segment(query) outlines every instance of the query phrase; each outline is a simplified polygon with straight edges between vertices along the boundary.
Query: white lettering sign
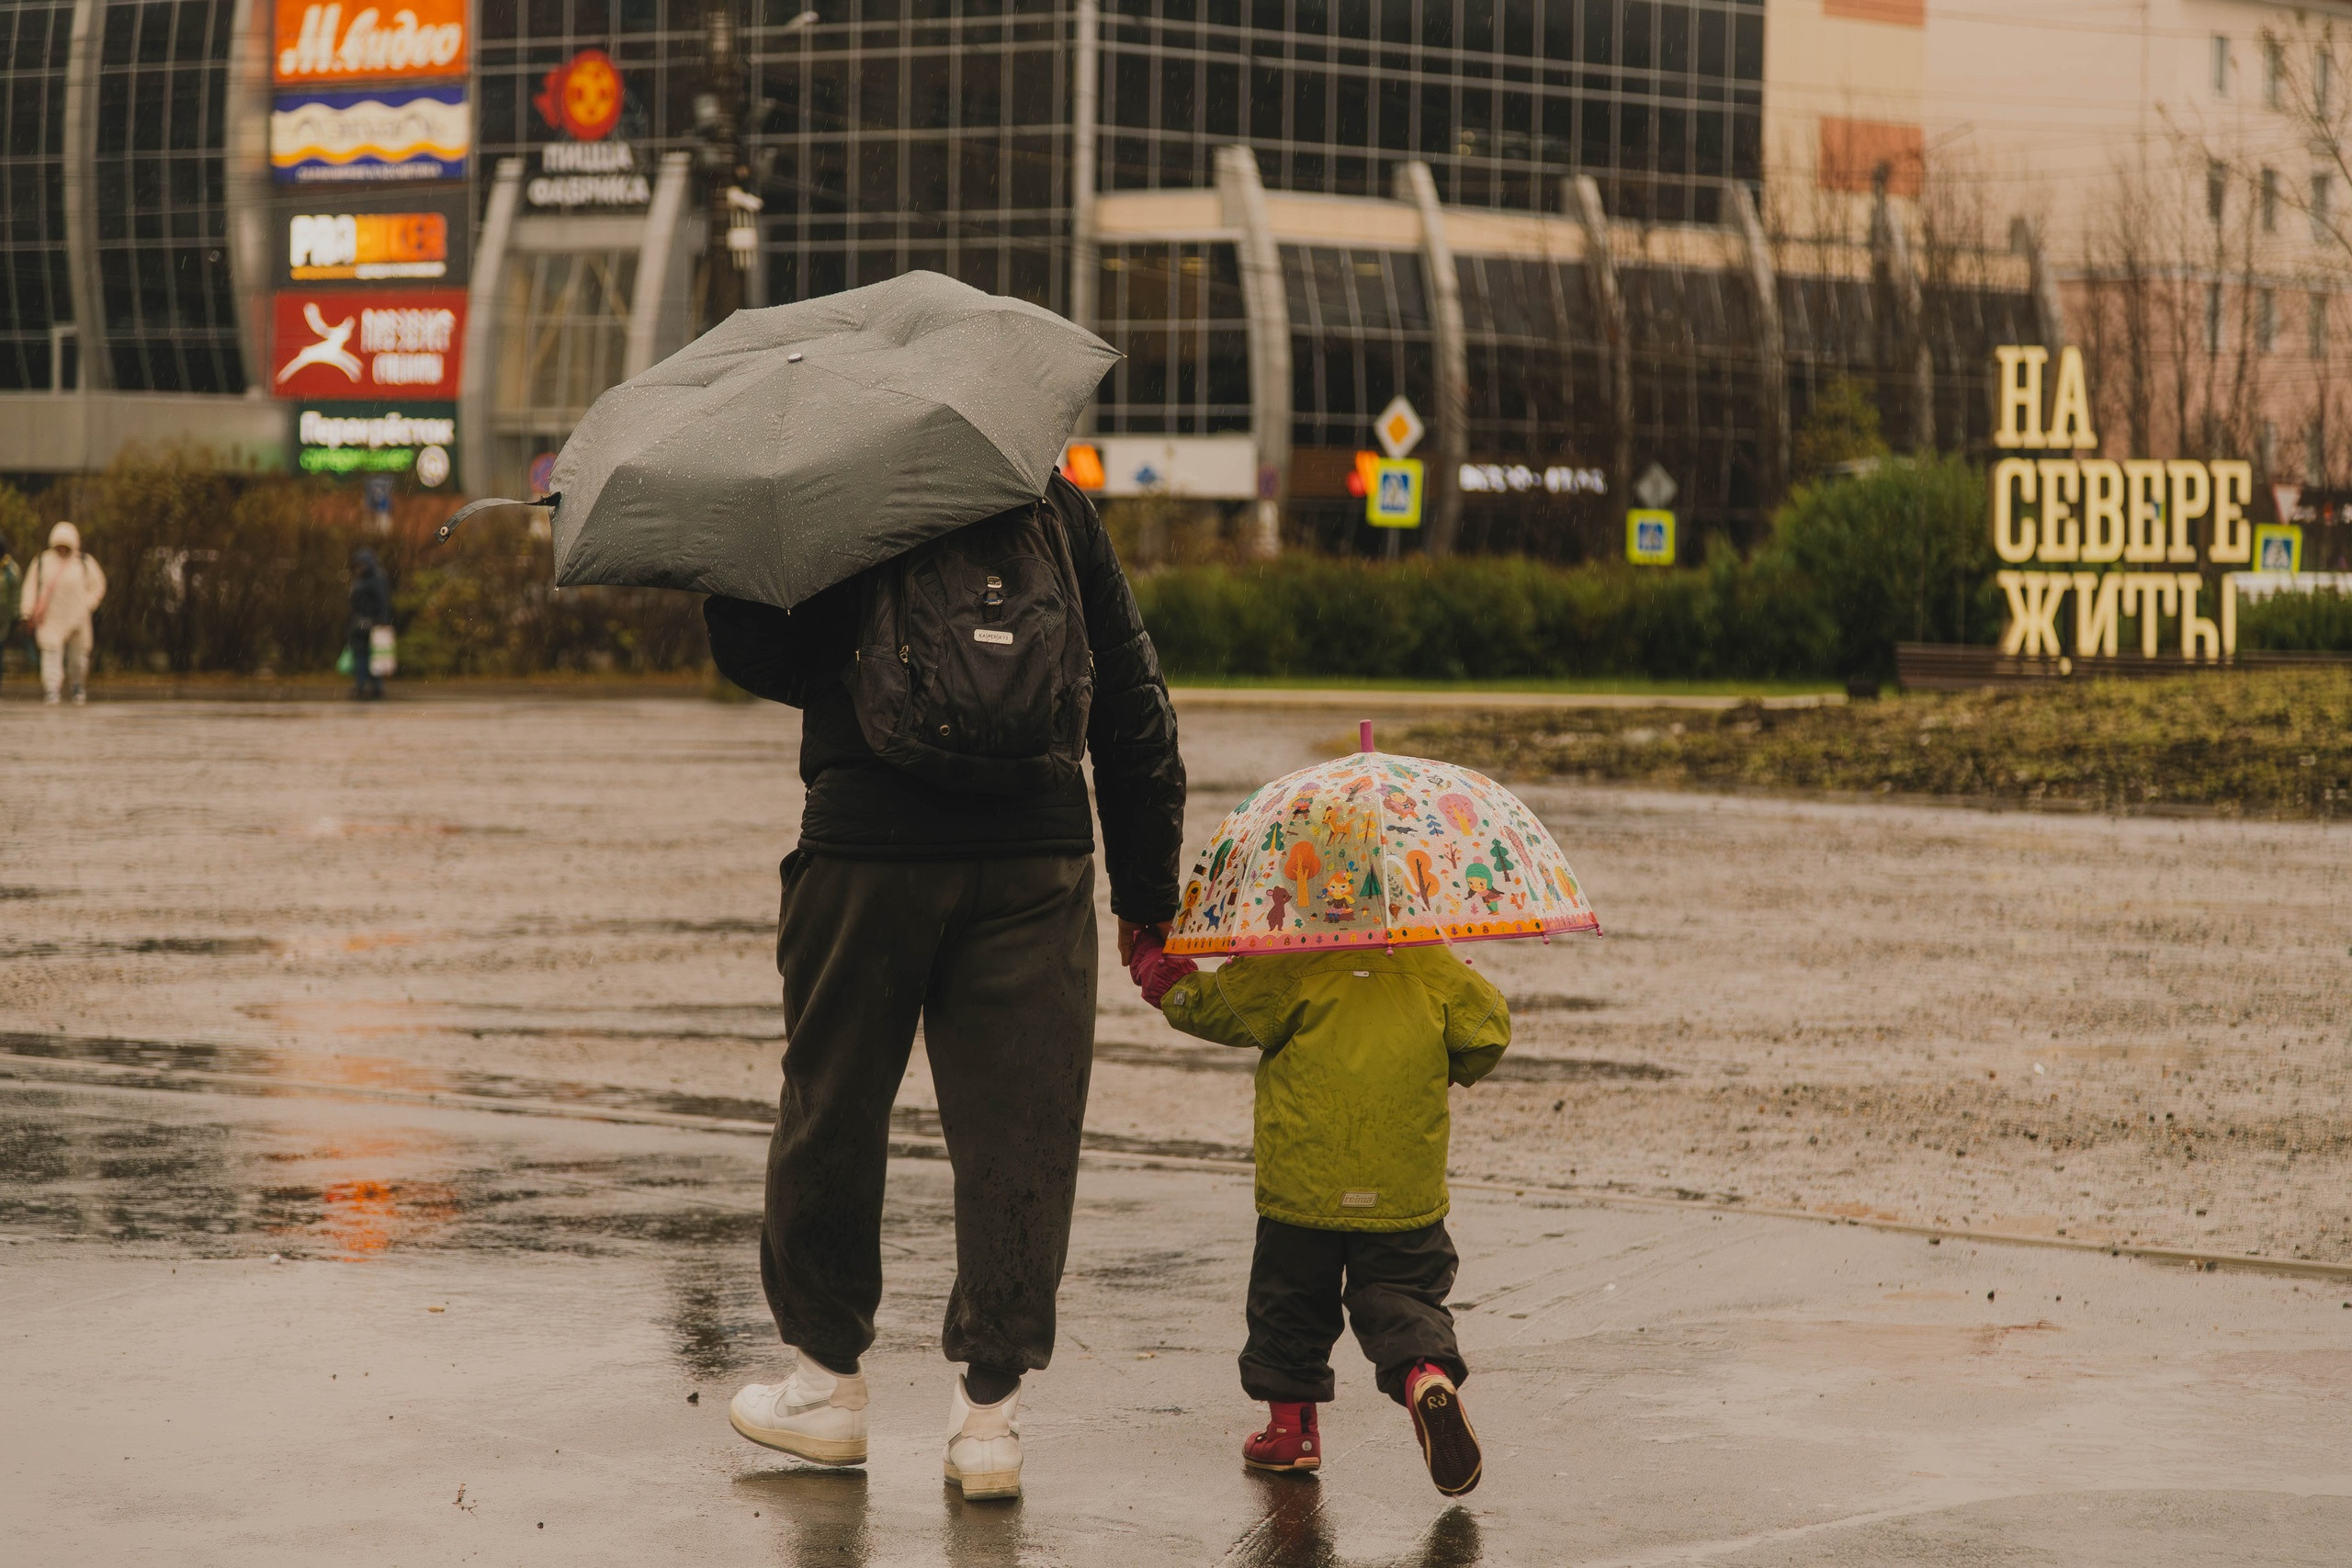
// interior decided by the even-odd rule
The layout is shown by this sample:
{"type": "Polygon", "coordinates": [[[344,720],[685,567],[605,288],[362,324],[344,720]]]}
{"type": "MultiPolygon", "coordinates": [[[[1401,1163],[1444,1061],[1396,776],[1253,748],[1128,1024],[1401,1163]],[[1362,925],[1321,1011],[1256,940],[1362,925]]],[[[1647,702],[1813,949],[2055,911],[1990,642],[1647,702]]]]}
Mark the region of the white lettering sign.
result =
{"type": "Polygon", "coordinates": [[[621,141],[566,142],[548,143],[540,148],[541,175],[528,181],[524,192],[530,206],[541,208],[615,207],[642,206],[650,201],[650,181],[639,168],[632,146],[621,141]]]}
{"type": "Polygon", "coordinates": [[[433,444],[448,445],[457,439],[454,419],[410,416],[393,411],[379,416],[341,417],[308,408],[300,413],[298,427],[299,441],[304,446],[334,448],[366,447],[370,449],[433,444]]]}
{"type": "Polygon", "coordinates": [[[1524,465],[1464,464],[1459,472],[1459,486],[1464,492],[1523,493],[1541,490],[1555,494],[1606,494],[1606,476],[1600,468],[1553,466],[1538,469],[1524,465]]]}
{"type": "Polygon", "coordinates": [[[461,22],[421,26],[415,11],[404,7],[394,12],[388,26],[379,9],[371,6],[354,14],[347,28],[341,27],[341,4],[313,4],[305,10],[297,42],[279,51],[277,74],[281,80],[307,76],[350,76],[413,73],[452,65],[464,51],[464,28],[461,22]]]}

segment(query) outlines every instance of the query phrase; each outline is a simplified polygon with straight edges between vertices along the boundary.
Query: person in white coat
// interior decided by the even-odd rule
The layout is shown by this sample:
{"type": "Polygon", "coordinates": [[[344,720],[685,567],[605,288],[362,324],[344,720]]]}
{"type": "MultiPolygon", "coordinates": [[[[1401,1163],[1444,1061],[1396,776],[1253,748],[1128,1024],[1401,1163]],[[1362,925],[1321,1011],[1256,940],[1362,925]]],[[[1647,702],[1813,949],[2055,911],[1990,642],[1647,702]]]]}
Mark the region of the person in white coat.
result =
{"type": "Polygon", "coordinates": [[[107,583],[103,570],[82,550],[77,528],[71,522],[60,522],[51,530],[49,548],[35,558],[24,578],[19,612],[31,627],[40,651],[45,703],[55,705],[69,692],[74,704],[84,704],[93,641],[93,615],[105,597],[107,583]]]}

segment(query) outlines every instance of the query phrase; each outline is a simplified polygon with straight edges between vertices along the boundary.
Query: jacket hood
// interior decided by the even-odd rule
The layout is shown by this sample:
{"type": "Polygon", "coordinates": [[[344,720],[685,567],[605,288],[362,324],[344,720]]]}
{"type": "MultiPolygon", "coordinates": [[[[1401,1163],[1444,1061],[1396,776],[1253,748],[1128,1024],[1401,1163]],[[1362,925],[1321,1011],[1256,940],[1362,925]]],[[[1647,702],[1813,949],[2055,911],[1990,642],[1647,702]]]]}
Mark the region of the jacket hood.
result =
{"type": "Polygon", "coordinates": [[[356,550],[351,558],[353,566],[362,571],[373,571],[379,570],[379,563],[376,555],[371,548],[363,547],[356,550]]]}
{"type": "Polygon", "coordinates": [[[73,523],[61,521],[53,526],[49,536],[50,548],[64,547],[78,550],[81,545],[78,530],[73,523]]]}

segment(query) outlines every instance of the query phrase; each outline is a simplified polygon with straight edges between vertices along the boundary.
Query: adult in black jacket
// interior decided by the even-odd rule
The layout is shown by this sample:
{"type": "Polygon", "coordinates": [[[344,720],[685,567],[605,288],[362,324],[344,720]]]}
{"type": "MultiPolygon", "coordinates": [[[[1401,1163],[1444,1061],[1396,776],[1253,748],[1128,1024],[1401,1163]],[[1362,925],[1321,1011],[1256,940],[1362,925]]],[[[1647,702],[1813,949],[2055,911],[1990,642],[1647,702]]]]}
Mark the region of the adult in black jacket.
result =
{"type": "MultiPolygon", "coordinates": [[[[746,691],[803,710],[800,770],[807,792],[798,847],[784,863],[778,951],[788,1044],[767,1179],[762,1281],[783,1338],[801,1354],[789,1382],[745,1388],[730,1412],[745,1437],[821,1461],[862,1462],[865,1392],[858,1360],[871,1344],[881,1286],[879,1235],[891,1111],[920,1020],[955,1175],[958,1270],[942,1336],[946,1357],[969,1366],[954,1396],[970,1438],[951,1440],[947,1467],[972,1497],[1018,1487],[1017,1426],[1011,1424],[1022,1372],[1048,1364],[1092,1053],[1097,956],[1091,818],[1084,779],[1030,798],[966,793],[927,783],[879,760],[865,739],[844,676],[853,665],[864,582],[852,578],[791,611],[716,596],[704,608],[718,668],[746,691]]],[[[1096,677],[1087,737],[1121,960],[1144,929],[1164,930],[1175,914],[1185,784],[1173,714],[1154,651],[1109,538],[1087,499],[1057,474],[1046,498],[1071,546],[1096,677]]]]}
{"type": "Polygon", "coordinates": [[[350,605],[349,643],[354,680],[354,697],[358,700],[380,699],[383,694],[383,682],[371,670],[373,629],[379,625],[391,625],[392,614],[390,582],[373,550],[362,547],[352,557],[354,574],[349,592],[350,605]]]}

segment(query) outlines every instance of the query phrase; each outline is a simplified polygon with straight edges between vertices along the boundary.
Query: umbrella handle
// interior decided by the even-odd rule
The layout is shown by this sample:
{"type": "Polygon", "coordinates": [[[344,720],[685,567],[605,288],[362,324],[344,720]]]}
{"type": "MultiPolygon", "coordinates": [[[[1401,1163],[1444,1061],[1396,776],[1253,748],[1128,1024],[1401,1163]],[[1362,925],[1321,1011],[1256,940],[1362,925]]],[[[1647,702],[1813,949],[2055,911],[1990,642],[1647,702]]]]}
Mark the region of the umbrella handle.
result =
{"type": "Polygon", "coordinates": [[[554,508],[560,500],[560,492],[553,492],[537,501],[519,501],[503,498],[487,498],[468,503],[440,526],[435,536],[435,543],[447,543],[459,524],[477,513],[492,508],[515,506],[554,508]]]}

